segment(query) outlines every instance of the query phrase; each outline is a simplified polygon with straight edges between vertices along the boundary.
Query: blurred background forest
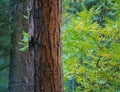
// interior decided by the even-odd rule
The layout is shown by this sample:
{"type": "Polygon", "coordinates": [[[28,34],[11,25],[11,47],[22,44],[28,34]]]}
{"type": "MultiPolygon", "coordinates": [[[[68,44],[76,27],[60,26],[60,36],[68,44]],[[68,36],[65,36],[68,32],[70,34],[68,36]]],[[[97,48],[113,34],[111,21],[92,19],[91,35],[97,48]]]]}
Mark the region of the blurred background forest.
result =
{"type": "MultiPolygon", "coordinates": [[[[120,1],[118,0],[62,0],[62,57],[63,63],[64,85],[64,92],[120,92],[120,1]]],[[[0,0],[0,92],[8,92],[8,88],[15,88],[16,84],[23,85],[19,88],[21,92],[27,92],[24,84],[28,82],[26,78],[29,76],[27,69],[26,63],[28,59],[27,53],[28,44],[27,46],[28,38],[28,33],[27,35],[28,30],[29,6],[28,2],[24,0],[0,0]],[[11,84],[15,84],[12,87],[11,84]],[[22,88],[25,91],[21,91],[22,88]]]]}

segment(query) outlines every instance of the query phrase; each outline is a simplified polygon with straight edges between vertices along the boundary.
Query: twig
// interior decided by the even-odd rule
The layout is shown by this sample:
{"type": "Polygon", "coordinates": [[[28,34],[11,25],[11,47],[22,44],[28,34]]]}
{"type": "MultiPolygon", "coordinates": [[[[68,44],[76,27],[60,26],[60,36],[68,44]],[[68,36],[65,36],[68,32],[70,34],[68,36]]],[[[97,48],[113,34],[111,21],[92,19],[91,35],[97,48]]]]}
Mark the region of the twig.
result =
{"type": "Polygon", "coordinates": [[[4,70],[4,69],[9,67],[11,65],[5,65],[7,66],[2,66],[4,67],[0,68],[0,71],[4,70]]]}

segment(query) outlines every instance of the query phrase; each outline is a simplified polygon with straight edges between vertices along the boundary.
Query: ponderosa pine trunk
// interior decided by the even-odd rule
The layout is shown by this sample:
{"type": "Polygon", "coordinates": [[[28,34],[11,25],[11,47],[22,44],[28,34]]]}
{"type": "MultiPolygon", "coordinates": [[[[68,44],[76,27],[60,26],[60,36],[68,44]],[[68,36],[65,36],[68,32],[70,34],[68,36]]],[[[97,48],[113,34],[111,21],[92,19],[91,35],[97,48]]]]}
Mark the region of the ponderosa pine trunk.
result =
{"type": "MultiPolygon", "coordinates": [[[[22,16],[27,14],[27,0],[24,1],[19,3],[16,3],[13,7],[12,13],[14,17],[13,22],[15,25],[14,30],[13,28],[13,32],[11,36],[11,40],[12,46],[10,56],[10,63],[9,80],[9,92],[33,92],[32,87],[32,81],[30,77],[32,75],[28,74],[28,73],[32,72],[30,70],[29,61],[27,60],[28,56],[28,52],[27,51],[24,53],[19,50],[19,49],[23,47],[18,43],[22,40],[23,36],[23,31],[28,31],[28,20],[22,16]]],[[[16,0],[11,0],[11,3],[14,3],[15,1],[16,0]]]]}
{"type": "Polygon", "coordinates": [[[31,62],[34,62],[34,74],[33,72],[34,78],[34,92],[63,92],[63,86],[62,75],[62,71],[61,52],[61,0],[30,0],[30,18],[29,39],[29,44],[30,58],[31,62]]]}

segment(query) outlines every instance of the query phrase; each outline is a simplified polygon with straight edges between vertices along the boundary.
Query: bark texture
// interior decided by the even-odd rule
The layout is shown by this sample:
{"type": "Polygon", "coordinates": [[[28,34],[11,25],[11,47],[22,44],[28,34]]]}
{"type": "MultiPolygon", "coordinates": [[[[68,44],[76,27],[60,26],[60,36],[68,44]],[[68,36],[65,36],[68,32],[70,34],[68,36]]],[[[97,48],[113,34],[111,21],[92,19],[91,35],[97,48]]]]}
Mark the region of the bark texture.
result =
{"type": "Polygon", "coordinates": [[[30,19],[29,40],[29,44],[30,58],[31,62],[34,62],[34,73],[32,74],[34,77],[34,92],[63,92],[62,72],[61,53],[61,0],[30,0],[30,19]]]}
{"type": "Polygon", "coordinates": [[[24,2],[18,3],[14,5],[13,9],[13,13],[12,13],[14,17],[13,22],[15,25],[14,30],[11,36],[11,40],[12,46],[10,56],[10,64],[9,81],[9,92],[33,92],[32,89],[33,89],[32,86],[32,81],[30,77],[32,75],[28,74],[31,72],[30,69],[29,63],[27,59],[28,57],[28,52],[23,53],[19,50],[21,47],[19,43],[19,42],[23,37],[23,33],[22,35],[23,30],[26,31],[28,30],[28,20],[27,20],[22,16],[24,15],[28,14],[27,13],[26,9],[27,3],[25,0],[24,2]]]}

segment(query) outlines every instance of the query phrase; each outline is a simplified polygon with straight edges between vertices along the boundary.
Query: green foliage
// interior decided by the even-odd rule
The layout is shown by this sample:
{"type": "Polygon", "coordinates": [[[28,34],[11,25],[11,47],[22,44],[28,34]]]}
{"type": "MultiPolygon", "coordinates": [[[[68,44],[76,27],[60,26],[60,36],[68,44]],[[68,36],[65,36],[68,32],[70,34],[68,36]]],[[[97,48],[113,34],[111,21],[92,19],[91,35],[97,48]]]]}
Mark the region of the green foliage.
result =
{"type": "Polygon", "coordinates": [[[28,33],[27,33],[23,31],[23,39],[18,43],[23,46],[22,47],[22,48],[19,49],[20,51],[25,52],[28,48],[28,33]]]}
{"type": "MultiPolygon", "coordinates": [[[[120,1],[118,0],[63,0],[63,10],[62,8],[63,14],[63,27],[62,42],[63,46],[62,50],[63,54],[62,58],[63,60],[64,84],[65,92],[119,92],[120,90],[120,27],[120,1]]],[[[19,3],[23,1],[24,0],[13,0],[10,4],[9,0],[0,0],[0,9],[1,7],[0,14],[0,67],[1,67],[8,64],[9,63],[9,59],[11,43],[10,41],[11,37],[10,37],[12,32],[14,23],[10,23],[14,16],[8,16],[9,14],[10,7],[7,6],[11,5],[14,9],[14,5],[19,3]]],[[[5,70],[0,71],[1,75],[0,76],[0,92],[7,92],[8,80],[8,73],[9,69],[3,69],[5,70]]],[[[18,43],[23,47],[19,50],[25,52],[26,51],[28,47],[28,34],[24,32],[23,33],[23,39],[18,43]]],[[[28,19],[29,13],[25,15],[22,16],[26,19],[28,19]]]]}
{"type": "MultiPolygon", "coordinates": [[[[94,7],[90,8],[89,10],[84,7],[82,11],[81,12],[77,14],[77,17],[73,17],[68,25],[63,25],[63,31],[62,38],[63,50],[62,48],[63,56],[63,68],[64,74],[65,92],[119,92],[120,88],[120,27],[120,21],[119,23],[120,18],[119,9],[120,1],[115,0],[117,1],[111,4],[115,5],[113,7],[109,6],[108,8],[111,8],[111,11],[107,12],[106,15],[107,15],[114,10],[112,9],[115,8],[115,16],[113,13],[112,18],[105,16],[101,17],[105,20],[104,27],[100,25],[97,21],[95,23],[94,19],[95,15],[101,11],[97,9],[94,7]]],[[[114,0],[109,0],[109,4],[110,3],[114,0]]]]}
{"type": "Polygon", "coordinates": [[[0,67],[1,71],[0,69],[0,92],[7,92],[8,83],[9,69],[9,68],[2,69],[1,68],[9,64],[10,56],[9,57],[10,53],[11,41],[10,43],[11,36],[10,36],[12,32],[10,31],[11,29],[11,23],[9,15],[9,0],[0,0],[0,67]]]}

